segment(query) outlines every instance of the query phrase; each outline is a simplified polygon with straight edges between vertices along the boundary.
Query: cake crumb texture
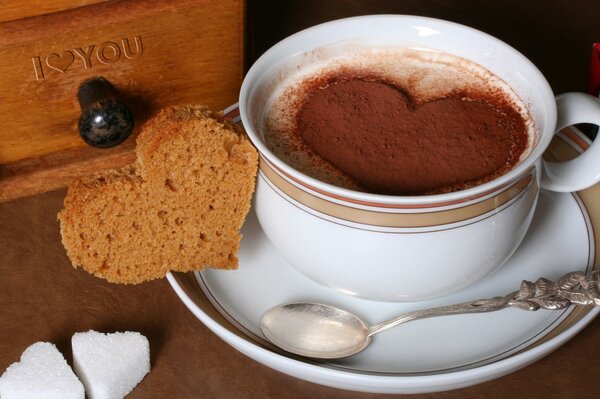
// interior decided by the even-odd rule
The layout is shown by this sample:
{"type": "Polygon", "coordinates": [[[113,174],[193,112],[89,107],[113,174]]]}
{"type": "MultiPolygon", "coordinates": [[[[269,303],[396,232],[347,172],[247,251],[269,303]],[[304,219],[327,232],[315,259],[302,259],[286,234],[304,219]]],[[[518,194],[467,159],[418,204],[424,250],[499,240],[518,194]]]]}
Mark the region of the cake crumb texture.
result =
{"type": "Polygon", "coordinates": [[[237,254],[241,238],[240,229],[249,210],[254,187],[258,161],[258,153],[238,127],[201,106],[181,106],[165,108],[143,126],[136,142],[137,162],[122,169],[104,171],[76,181],[69,187],[63,210],[58,214],[63,244],[73,265],[112,282],[133,284],[163,277],[169,271],[201,270],[207,267],[222,269],[237,269],[238,263],[237,254]]]}

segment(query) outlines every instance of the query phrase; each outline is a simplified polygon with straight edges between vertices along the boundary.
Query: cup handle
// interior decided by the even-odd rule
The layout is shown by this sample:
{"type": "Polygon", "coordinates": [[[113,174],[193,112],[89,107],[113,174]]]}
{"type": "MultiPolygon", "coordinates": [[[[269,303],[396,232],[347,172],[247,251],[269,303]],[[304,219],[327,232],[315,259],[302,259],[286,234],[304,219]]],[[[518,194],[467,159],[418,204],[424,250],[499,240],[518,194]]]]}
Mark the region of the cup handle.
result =
{"type": "MultiPolygon", "coordinates": [[[[596,140],[588,149],[573,160],[558,163],[554,162],[543,161],[544,171],[540,187],[553,191],[562,192],[573,192],[587,188],[600,181],[600,140],[596,140]]],[[[588,94],[572,92],[560,95],[556,97],[558,115],[557,116],[557,132],[566,127],[579,123],[588,123],[600,125],[600,101],[588,94]]]]}

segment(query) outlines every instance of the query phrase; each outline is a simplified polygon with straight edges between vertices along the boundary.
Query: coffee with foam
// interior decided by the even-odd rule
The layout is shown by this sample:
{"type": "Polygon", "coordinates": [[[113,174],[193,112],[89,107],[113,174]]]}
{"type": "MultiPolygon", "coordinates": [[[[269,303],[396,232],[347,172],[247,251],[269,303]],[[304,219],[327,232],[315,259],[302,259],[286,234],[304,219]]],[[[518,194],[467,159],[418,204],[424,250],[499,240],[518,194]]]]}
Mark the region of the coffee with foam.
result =
{"type": "Polygon", "coordinates": [[[291,65],[269,98],[262,124],[266,144],[279,158],[301,172],[325,182],[355,190],[398,195],[433,194],[463,189],[483,183],[507,172],[527,157],[536,140],[534,126],[524,104],[506,83],[478,64],[443,52],[410,48],[354,48],[351,53],[336,47],[305,54],[298,64],[304,64],[300,69],[291,65]],[[491,151],[503,146],[508,149],[505,163],[496,159],[488,166],[491,151]],[[381,103],[382,93],[388,93],[397,104],[381,103]],[[310,124],[301,121],[312,108],[313,115],[310,124]],[[500,126],[502,131],[488,132],[490,124],[500,126]],[[337,115],[331,117],[333,112],[345,112],[337,115]],[[332,97],[337,103],[331,106],[332,97]]]}

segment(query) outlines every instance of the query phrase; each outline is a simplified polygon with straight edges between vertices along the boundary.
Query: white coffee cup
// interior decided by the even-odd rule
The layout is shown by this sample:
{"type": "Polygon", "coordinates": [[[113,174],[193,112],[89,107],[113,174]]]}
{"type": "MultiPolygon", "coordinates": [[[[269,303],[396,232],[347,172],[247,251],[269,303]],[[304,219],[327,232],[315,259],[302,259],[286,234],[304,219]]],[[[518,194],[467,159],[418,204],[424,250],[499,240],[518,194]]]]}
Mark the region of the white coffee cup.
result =
{"type": "Polygon", "coordinates": [[[546,162],[541,158],[556,131],[576,123],[600,124],[600,102],[584,93],[570,93],[555,97],[545,78],[527,58],[503,42],[487,34],[465,26],[437,19],[398,15],[375,15],[338,20],[310,28],[291,36],[275,45],[256,61],[244,79],[239,104],[242,121],[248,135],[260,153],[261,161],[254,207],[263,230],[280,253],[298,271],[316,282],[348,294],[368,299],[384,301],[416,301],[441,296],[463,289],[498,269],[514,252],[524,237],[532,219],[540,189],[566,192],[579,190],[600,182],[600,144],[595,143],[584,153],[572,161],[561,163],[546,162]],[[509,172],[491,181],[460,191],[444,194],[417,196],[387,196],[354,191],[330,185],[306,175],[284,163],[265,144],[261,124],[268,98],[288,74],[311,65],[319,48],[343,48],[349,43],[364,46],[390,46],[431,49],[464,58],[482,66],[507,83],[527,107],[537,133],[528,156],[509,172]]]}

